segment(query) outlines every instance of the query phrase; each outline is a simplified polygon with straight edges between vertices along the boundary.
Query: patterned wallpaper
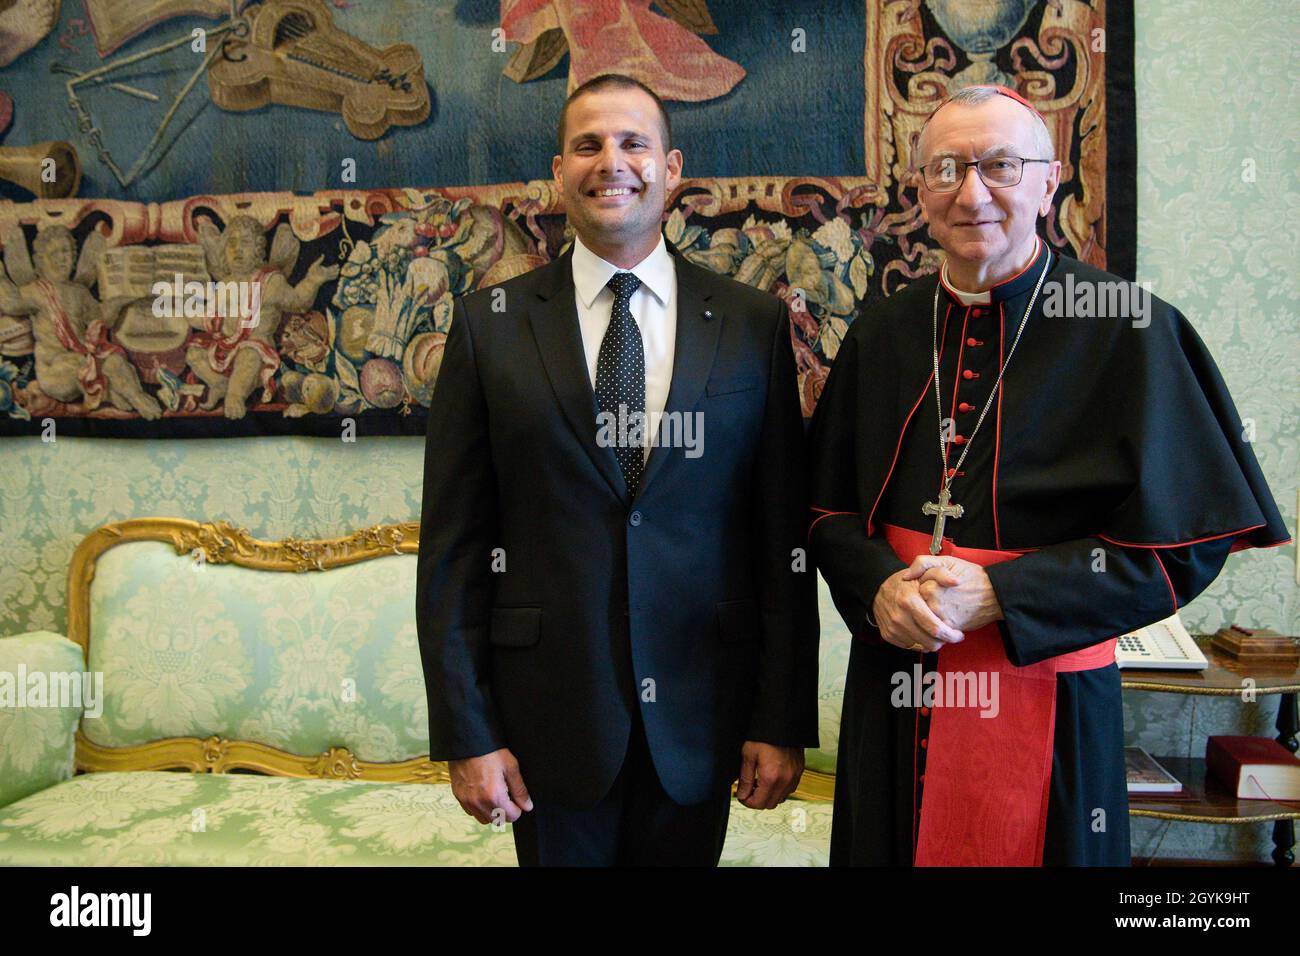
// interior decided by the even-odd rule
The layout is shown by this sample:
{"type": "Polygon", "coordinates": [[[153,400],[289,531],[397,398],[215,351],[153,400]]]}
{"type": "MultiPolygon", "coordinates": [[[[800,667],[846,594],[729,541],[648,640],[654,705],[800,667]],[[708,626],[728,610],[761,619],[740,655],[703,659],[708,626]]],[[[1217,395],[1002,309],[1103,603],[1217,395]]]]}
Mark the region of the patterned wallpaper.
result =
{"type": "MultiPolygon", "coordinates": [[[[1216,357],[1244,417],[1255,420],[1257,456],[1293,529],[1300,453],[1300,326],[1294,315],[1300,200],[1295,184],[1300,85],[1294,70],[1259,67],[1293,62],[1291,32],[1264,28],[1279,8],[1268,0],[1216,5],[1194,0],[1140,5],[1136,22],[1139,161],[1139,277],[1188,315],[1216,357]]],[[[368,524],[418,519],[423,441],[415,438],[362,438],[354,444],[307,438],[145,442],[64,438],[50,445],[35,439],[6,439],[0,446],[0,633],[65,628],[65,575],[69,559],[80,538],[99,524],[134,516],[165,515],[232,521],[262,538],[334,536],[368,524]]],[[[1300,633],[1300,600],[1293,547],[1235,556],[1219,581],[1183,613],[1190,628],[1205,631],[1236,620],[1300,633]]],[[[1125,712],[1130,741],[1158,753],[1201,754],[1208,732],[1264,733],[1271,727],[1277,698],[1261,697],[1255,706],[1215,699],[1146,694],[1131,697],[1125,712]]],[[[1134,820],[1135,855],[1223,856],[1266,852],[1269,827],[1219,827],[1134,820]]]]}
{"type": "MultiPolygon", "coordinates": [[[[1137,5],[1135,55],[1138,145],[1138,279],[1151,281],[1154,293],[1179,306],[1192,321],[1219,364],[1243,418],[1255,420],[1255,451],[1294,536],[1300,463],[1300,327],[1296,319],[1297,283],[1294,266],[1300,251],[1300,199],[1295,172],[1300,156],[1300,82],[1294,69],[1261,68],[1261,64],[1295,64],[1295,27],[1271,27],[1283,7],[1265,0],[1220,5],[1197,0],[1168,0],[1137,5]]],[[[1300,634],[1300,592],[1295,579],[1295,545],[1235,555],[1219,579],[1182,613],[1190,629],[1208,631],[1236,621],[1300,634]]],[[[1231,699],[1141,693],[1126,700],[1127,741],[1156,753],[1201,756],[1210,733],[1274,734],[1277,697],[1259,697],[1254,705],[1231,699]]],[[[1133,854],[1189,857],[1268,856],[1272,825],[1220,826],[1133,819],[1133,854]]]]}

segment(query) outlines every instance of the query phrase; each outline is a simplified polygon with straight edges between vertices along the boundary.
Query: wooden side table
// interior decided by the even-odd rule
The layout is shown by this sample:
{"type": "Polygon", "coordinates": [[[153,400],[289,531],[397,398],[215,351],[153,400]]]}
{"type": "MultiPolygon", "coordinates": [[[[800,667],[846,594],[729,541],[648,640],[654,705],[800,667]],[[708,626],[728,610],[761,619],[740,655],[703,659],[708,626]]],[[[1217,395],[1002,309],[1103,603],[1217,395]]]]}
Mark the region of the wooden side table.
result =
{"type": "MultiPolygon", "coordinates": [[[[1267,800],[1240,800],[1207,776],[1204,757],[1155,757],[1184,784],[1184,793],[1173,797],[1163,794],[1129,794],[1131,816],[1179,821],[1222,824],[1274,823],[1272,860],[1279,866],[1290,866],[1294,861],[1295,821],[1300,818],[1300,804],[1267,800]]],[[[1297,752],[1300,717],[1297,710],[1297,693],[1300,689],[1300,666],[1242,663],[1210,647],[1210,635],[1196,635],[1196,642],[1210,663],[1205,671],[1122,670],[1122,689],[1237,698],[1244,703],[1243,692],[1251,686],[1245,682],[1253,679],[1255,695],[1279,695],[1276,740],[1293,753],[1297,752]]]]}

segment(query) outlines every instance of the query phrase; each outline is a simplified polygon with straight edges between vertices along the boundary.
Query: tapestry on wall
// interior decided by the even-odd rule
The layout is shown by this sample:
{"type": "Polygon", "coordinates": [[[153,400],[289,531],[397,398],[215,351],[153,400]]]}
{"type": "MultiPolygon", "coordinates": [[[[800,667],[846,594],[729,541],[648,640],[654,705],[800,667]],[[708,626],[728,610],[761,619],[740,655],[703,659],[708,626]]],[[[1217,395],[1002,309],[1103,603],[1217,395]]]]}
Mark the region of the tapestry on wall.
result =
{"type": "MultiPolygon", "coordinates": [[[[200,194],[163,202],[67,197],[0,203],[0,433],[182,438],[285,434],[422,434],[455,297],[522,273],[560,254],[571,240],[554,183],[536,180],[484,186],[200,194]]],[[[889,1],[842,6],[861,38],[861,92],[833,91],[856,115],[862,164],[833,174],[719,176],[684,180],[672,196],[664,234],[690,260],[781,296],[789,305],[804,413],[810,415],[842,338],[858,311],[936,268],[939,254],[924,228],[908,174],[911,147],[925,117],[950,90],[971,83],[1001,83],[1016,88],[1044,114],[1063,162],[1062,183],[1041,231],[1062,252],[1131,278],[1135,252],[1131,11],[1107,0],[889,1]]],[[[525,94],[534,78],[558,71],[569,85],[595,71],[636,71],[675,42],[647,17],[672,22],[708,69],[661,78],[666,93],[705,114],[742,98],[757,76],[782,68],[775,53],[735,60],[702,22],[681,28],[685,10],[707,15],[707,4],[670,4],[678,19],[660,17],[645,3],[624,2],[626,51],[603,50],[595,64],[576,14],[583,2],[522,3],[504,0],[499,24],[517,44],[506,75],[525,94]]],[[[437,119],[423,115],[420,78],[381,135],[405,150],[405,137],[437,119]]],[[[679,136],[689,167],[709,164],[679,136]]],[[[552,134],[553,113],[539,110],[531,121],[552,134]]],[[[833,157],[818,155],[804,169],[833,169],[833,157]]],[[[801,42],[793,29],[781,37],[782,48],[801,42]]],[[[748,104],[767,123],[770,105],[748,104]]],[[[124,37],[148,26],[118,25],[124,37]]]]}

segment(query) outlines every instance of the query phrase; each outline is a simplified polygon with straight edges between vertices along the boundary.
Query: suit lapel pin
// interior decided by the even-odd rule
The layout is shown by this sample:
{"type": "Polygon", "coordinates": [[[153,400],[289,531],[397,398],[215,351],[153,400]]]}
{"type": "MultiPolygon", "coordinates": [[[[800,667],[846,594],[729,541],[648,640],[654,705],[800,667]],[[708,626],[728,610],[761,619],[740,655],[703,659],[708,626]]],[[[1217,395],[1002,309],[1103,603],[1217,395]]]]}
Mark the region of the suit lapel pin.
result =
{"type": "Polygon", "coordinates": [[[713,314],[711,310],[703,310],[702,316],[706,321],[712,318],[713,314]]]}

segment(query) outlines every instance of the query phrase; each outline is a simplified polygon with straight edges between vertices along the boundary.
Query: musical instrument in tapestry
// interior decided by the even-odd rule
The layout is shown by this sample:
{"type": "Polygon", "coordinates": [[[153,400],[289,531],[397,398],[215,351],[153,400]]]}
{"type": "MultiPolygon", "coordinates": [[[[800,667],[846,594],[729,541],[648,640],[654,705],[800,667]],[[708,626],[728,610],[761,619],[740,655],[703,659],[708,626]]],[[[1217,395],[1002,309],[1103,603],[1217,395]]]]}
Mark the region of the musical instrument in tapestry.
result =
{"type": "Polygon", "coordinates": [[[100,58],[108,56],[132,38],[145,32],[160,23],[185,16],[199,16],[216,20],[232,14],[231,0],[82,0],[100,58]]]}
{"type": "Polygon", "coordinates": [[[39,199],[67,198],[76,195],[81,179],[81,167],[75,148],[63,141],[49,141],[22,147],[12,146],[0,147],[0,179],[19,185],[39,199]]]}
{"type": "Polygon", "coordinates": [[[378,51],[333,25],[331,14],[321,0],[268,0],[243,12],[250,25],[246,36],[229,35],[223,39],[222,54],[207,71],[212,101],[225,110],[240,111],[255,109],[271,102],[340,113],[349,131],[358,139],[371,140],[382,136],[391,125],[412,125],[422,122],[430,113],[430,98],[419,53],[410,44],[397,44],[378,51]]]}

